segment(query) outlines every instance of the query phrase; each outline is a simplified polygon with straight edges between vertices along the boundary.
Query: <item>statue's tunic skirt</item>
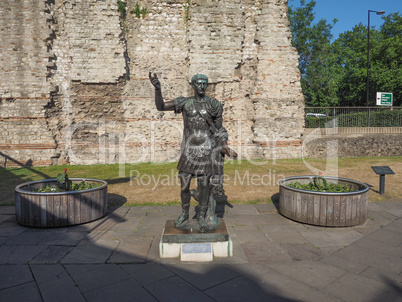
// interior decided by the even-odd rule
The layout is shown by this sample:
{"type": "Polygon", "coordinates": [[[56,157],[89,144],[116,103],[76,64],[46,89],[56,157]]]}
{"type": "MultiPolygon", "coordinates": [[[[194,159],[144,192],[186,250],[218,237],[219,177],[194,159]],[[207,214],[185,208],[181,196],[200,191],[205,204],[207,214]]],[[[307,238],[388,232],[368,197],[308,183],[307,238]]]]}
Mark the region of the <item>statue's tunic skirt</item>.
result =
{"type": "Polygon", "coordinates": [[[220,102],[211,98],[205,97],[200,101],[195,101],[193,97],[187,98],[181,97],[174,100],[175,108],[175,113],[183,113],[184,131],[180,157],[177,169],[181,172],[189,173],[195,176],[200,175],[213,175],[221,173],[223,163],[218,144],[210,127],[204,117],[208,117],[212,121],[222,117],[222,106],[220,102]]]}

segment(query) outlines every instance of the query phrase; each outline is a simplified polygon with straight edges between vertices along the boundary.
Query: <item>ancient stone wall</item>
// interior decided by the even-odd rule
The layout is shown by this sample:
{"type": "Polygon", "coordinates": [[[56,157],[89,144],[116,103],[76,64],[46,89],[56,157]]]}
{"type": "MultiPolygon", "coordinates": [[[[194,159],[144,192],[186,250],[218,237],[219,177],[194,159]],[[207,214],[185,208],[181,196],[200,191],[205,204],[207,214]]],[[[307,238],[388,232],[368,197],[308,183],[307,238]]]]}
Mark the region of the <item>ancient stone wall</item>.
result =
{"type": "MultiPolygon", "coordinates": [[[[368,128],[366,129],[379,130],[384,133],[363,133],[357,134],[350,131],[334,131],[322,134],[319,128],[303,137],[303,157],[308,158],[327,158],[362,157],[377,157],[402,156],[402,136],[400,128],[394,128],[394,133],[387,133],[386,128],[368,128]]],[[[349,129],[353,130],[353,128],[339,128],[345,130],[349,129]]]]}
{"type": "Polygon", "coordinates": [[[54,33],[52,17],[45,1],[17,0],[15,1],[0,1],[0,165],[23,165],[33,163],[43,165],[50,164],[56,148],[56,143],[48,126],[48,122],[46,118],[46,109],[51,99],[50,95],[56,88],[48,81],[53,65],[53,54],[49,45],[54,33]]]}
{"type": "Polygon", "coordinates": [[[292,158],[301,156],[301,138],[303,130],[303,102],[297,65],[298,56],[290,41],[292,35],[287,21],[287,0],[165,0],[127,0],[125,13],[119,12],[116,0],[51,0],[45,1],[33,0],[5,1],[0,2],[1,41],[0,48],[1,71],[0,102],[0,151],[11,165],[14,160],[24,164],[44,164],[68,162],[78,164],[148,161],[172,161],[178,159],[182,132],[182,117],[171,112],[158,112],[153,103],[153,89],[148,80],[148,71],[157,73],[162,83],[163,95],[167,100],[192,94],[189,81],[196,72],[206,74],[210,80],[208,94],[220,100],[224,106],[224,124],[230,135],[230,145],[244,158],[292,158]],[[147,12],[138,18],[134,12],[137,1],[147,12]]]}

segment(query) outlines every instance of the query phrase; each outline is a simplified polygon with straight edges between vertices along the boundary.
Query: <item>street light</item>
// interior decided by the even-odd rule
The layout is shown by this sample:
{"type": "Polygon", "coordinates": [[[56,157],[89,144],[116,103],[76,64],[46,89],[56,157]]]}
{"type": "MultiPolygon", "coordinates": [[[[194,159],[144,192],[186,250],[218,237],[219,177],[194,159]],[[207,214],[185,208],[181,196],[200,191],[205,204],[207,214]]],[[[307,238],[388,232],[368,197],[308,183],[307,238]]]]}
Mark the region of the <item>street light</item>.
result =
{"type": "Polygon", "coordinates": [[[378,11],[368,10],[368,24],[367,28],[368,32],[367,47],[367,76],[366,95],[366,105],[368,108],[369,102],[369,49],[370,31],[370,14],[371,12],[375,12],[377,15],[381,15],[385,13],[385,11],[378,11]]]}

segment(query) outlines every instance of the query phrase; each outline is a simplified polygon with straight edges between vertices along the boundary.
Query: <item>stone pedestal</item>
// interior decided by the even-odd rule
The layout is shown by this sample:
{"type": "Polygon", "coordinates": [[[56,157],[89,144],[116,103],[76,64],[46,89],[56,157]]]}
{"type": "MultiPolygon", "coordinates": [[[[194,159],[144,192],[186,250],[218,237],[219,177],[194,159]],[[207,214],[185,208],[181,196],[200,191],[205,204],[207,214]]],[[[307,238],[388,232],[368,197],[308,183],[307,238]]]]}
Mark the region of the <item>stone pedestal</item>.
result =
{"type": "Polygon", "coordinates": [[[212,261],[214,257],[231,257],[233,254],[233,247],[232,242],[227,231],[226,226],[223,220],[219,218],[219,227],[215,230],[203,233],[199,232],[194,221],[194,228],[179,229],[174,227],[174,221],[169,219],[166,223],[160,243],[160,258],[173,258],[180,257],[180,261],[195,261],[199,262],[208,261],[212,261]]]}

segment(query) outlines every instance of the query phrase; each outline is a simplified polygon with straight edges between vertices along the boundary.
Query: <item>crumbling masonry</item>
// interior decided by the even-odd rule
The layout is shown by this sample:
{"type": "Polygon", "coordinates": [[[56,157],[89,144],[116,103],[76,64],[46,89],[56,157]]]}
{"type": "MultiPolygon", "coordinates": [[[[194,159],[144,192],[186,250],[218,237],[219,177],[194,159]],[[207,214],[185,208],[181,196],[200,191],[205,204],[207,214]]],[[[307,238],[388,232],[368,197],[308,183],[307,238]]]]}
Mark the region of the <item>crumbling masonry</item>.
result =
{"type": "Polygon", "coordinates": [[[157,111],[153,103],[153,90],[148,78],[148,71],[156,72],[161,81],[165,99],[191,95],[190,78],[197,73],[206,74],[210,80],[208,95],[219,99],[224,105],[224,125],[229,133],[231,147],[237,151],[241,158],[295,158],[301,156],[301,136],[303,132],[304,103],[299,80],[298,54],[291,44],[291,35],[287,14],[287,0],[142,0],[125,0],[126,12],[119,11],[117,0],[1,0],[0,7],[0,166],[28,165],[47,165],[59,163],[85,164],[126,162],[173,161],[178,159],[182,130],[182,116],[157,111]],[[145,13],[139,17],[134,12],[137,1],[145,13]]]}

